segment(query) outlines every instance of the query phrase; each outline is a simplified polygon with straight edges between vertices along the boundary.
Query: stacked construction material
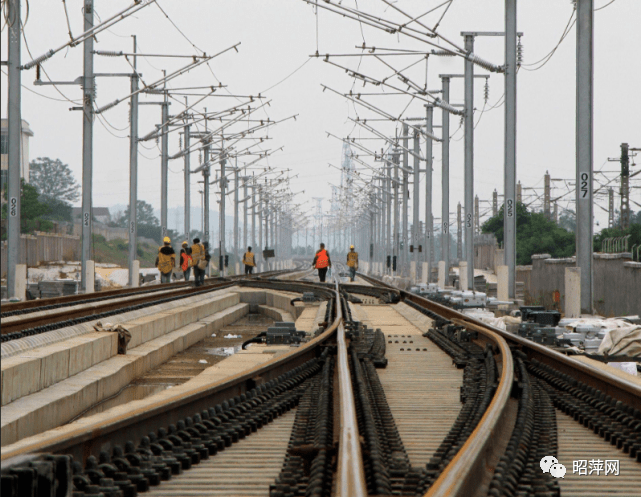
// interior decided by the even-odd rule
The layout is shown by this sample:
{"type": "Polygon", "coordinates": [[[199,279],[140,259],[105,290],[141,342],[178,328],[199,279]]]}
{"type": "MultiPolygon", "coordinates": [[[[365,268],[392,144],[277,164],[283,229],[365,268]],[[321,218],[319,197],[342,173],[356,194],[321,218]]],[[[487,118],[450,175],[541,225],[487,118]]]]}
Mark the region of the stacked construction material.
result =
{"type": "Polygon", "coordinates": [[[69,279],[61,280],[43,281],[38,282],[38,290],[39,288],[41,298],[50,298],[68,295],[73,295],[78,293],[78,282],[74,280],[69,279]]]}

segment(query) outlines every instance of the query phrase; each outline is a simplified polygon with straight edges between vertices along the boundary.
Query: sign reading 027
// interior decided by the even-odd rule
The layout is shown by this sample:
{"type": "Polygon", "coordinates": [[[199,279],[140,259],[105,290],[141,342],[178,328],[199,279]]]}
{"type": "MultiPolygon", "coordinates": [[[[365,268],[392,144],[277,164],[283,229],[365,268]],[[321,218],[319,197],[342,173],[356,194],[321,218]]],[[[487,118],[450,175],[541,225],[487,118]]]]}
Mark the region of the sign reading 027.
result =
{"type": "Polygon", "coordinates": [[[590,174],[587,172],[582,172],[580,176],[580,198],[588,198],[589,188],[590,174]]]}

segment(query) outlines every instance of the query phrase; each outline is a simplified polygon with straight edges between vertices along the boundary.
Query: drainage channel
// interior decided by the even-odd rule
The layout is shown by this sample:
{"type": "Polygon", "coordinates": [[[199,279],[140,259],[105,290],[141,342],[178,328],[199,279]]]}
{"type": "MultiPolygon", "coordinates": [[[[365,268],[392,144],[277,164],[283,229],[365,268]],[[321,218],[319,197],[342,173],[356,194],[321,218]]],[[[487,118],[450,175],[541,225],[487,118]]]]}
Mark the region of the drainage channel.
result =
{"type": "Polygon", "coordinates": [[[274,320],[263,314],[254,314],[250,313],[236,322],[226,326],[210,336],[177,354],[164,363],[131,382],[120,390],[117,394],[102,401],[79,415],[70,422],[106,411],[114,407],[145,398],[166,389],[175,387],[184,383],[199,374],[204,370],[218,363],[241,350],[243,342],[257,335],[273,325],[274,320]]]}

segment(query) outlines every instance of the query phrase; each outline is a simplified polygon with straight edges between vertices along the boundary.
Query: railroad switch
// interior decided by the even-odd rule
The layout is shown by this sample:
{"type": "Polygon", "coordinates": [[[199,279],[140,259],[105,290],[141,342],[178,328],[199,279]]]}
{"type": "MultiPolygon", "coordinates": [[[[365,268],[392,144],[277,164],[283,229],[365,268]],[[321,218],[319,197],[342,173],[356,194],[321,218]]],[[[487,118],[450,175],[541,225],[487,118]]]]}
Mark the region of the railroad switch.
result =
{"type": "Polygon", "coordinates": [[[303,294],[302,301],[306,303],[312,303],[317,301],[318,299],[314,294],[313,292],[304,292],[303,294]]]}
{"type": "Polygon", "coordinates": [[[272,327],[268,328],[265,338],[265,343],[269,345],[280,344],[300,344],[306,335],[305,331],[297,331],[295,328],[295,323],[291,322],[278,322],[272,327]]]}

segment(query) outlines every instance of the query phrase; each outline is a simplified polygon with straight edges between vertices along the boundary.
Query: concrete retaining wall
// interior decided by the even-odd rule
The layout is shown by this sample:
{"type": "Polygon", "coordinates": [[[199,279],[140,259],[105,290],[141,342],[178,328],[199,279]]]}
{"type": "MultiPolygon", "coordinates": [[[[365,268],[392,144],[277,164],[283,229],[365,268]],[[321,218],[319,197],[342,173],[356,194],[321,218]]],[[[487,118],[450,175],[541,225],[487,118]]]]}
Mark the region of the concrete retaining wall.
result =
{"type": "MultiPolygon", "coordinates": [[[[53,233],[37,232],[33,235],[21,235],[18,253],[18,264],[25,264],[30,267],[36,266],[47,262],[79,260],[80,256],[80,237],[53,233]]],[[[3,241],[1,245],[1,272],[3,279],[6,275],[7,267],[7,242],[3,241]]]]}
{"type": "MultiPolygon", "coordinates": [[[[629,254],[607,254],[595,253],[593,267],[594,307],[596,312],[607,317],[641,314],[641,263],[632,262],[629,254]]],[[[517,271],[517,281],[524,281],[527,294],[526,303],[543,305],[563,311],[565,307],[565,267],[576,267],[575,258],[561,259],[552,259],[549,254],[533,255],[531,270],[526,266],[517,271]],[[554,291],[559,291],[559,302],[554,302],[554,291]]]]}

